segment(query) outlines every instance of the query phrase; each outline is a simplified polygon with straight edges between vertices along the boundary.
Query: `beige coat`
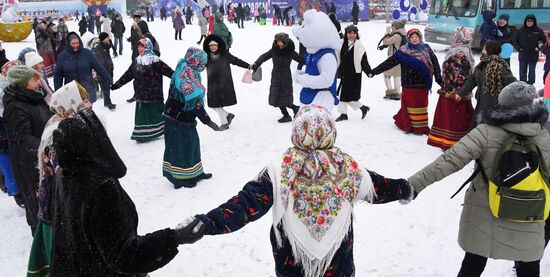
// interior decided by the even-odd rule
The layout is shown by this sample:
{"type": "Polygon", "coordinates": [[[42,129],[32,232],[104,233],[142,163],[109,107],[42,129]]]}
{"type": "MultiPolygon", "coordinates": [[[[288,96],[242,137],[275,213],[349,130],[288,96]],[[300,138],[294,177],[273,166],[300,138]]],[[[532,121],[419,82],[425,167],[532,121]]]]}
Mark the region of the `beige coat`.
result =
{"type": "MultiPolygon", "coordinates": [[[[495,219],[491,213],[488,203],[488,184],[484,182],[479,173],[466,191],[462,213],[460,220],[458,240],[459,244],[464,251],[491,258],[521,261],[533,261],[540,260],[544,251],[544,223],[521,223],[495,219]]],[[[497,153],[512,132],[533,138],[540,149],[547,165],[550,165],[550,136],[540,123],[507,123],[498,127],[485,124],[479,125],[433,162],[409,178],[410,183],[418,193],[429,185],[461,169],[473,160],[480,159],[487,176],[491,176],[494,169],[494,161],[497,153]]],[[[532,109],[537,118],[543,117],[540,105],[532,109]]]]}
{"type": "MultiPolygon", "coordinates": [[[[388,57],[390,57],[399,49],[401,44],[402,38],[399,34],[393,33],[393,35],[386,37],[382,40],[382,44],[384,45],[388,45],[387,51],[388,57]]],[[[384,72],[384,76],[387,77],[399,77],[401,76],[401,72],[400,65],[397,65],[391,69],[384,72]]],[[[402,35],[406,37],[406,33],[404,29],[400,29],[396,31],[402,34],[402,35]]]]}

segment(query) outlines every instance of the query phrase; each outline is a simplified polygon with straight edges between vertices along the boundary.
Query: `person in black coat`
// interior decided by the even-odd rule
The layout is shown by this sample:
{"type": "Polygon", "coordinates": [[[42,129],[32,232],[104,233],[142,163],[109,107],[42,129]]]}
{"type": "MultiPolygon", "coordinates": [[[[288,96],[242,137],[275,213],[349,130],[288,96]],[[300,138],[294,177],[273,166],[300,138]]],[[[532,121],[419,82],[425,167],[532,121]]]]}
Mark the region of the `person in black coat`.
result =
{"type": "Polygon", "coordinates": [[[544,69],[543,80],[543,84],[545,84],[546,78],[550,71],[550,33],[549,36],[547,39],[546,43],[541,47],[541,51],[546,57],[543,69],[544,69]]]}
{"type": "Polygon", "coordinates": [[[92,69],[94,69],[101,78],[102,82],[106,83],[102,85],[108,86],[112,84],[112,78],[108,71],[103,66],[89,49],[84,48],[80,37],[76,33],[72,32],[68,36],[68,44],[64,51],[59,55],[57,64],[55,68],[54,77],[54,89],[57,90],[62,86],[74,80],[78,81],[86,90],[89,94],[90,98],[90,102],[94,103],[96,100],[96,91],[92,76],[92,69]]]}
{"type": "Polygon", "coordinates": [[[237,7],[235,9],[236,16],[238,27],[239,28],[244,28],[244,24],[245,14],[244,8],[241,3],[238,3],[237,7]]]}
{"type": "Polygon", "coordinates": [[[361,97],[362,73],[363,70],[367,75],[371,70],[366,53],[365,48],[359,39],[358,29],[355,25],[350,25],[345,28],[344,38],[338,58],[339,64],[338,71],[338,75],[341,80],[338,87],[339,98],[338,110],[341,114],[336,120],[336,122],[344,120],[348,120],[347,111],[347,105],[351,106],[355,110],[360,109],[362,113],[362,119],[364,119],[370,108],[359,101],[361,97]]]}
{"type": "Polygon", "coordinates": [[[166,21],[167,19],[167,11],[165,7],[164,6],[160,8],[160,17],[161,21],[166,21]]]}
{"type": "Polygon", "coordinates": [[[120,14],[117,14],[111,24],[111,29],[114,38],[113,45],[114,56],[116,57],[117,55],[117,47],[118,49],[118,55],[122,55],[123,49],[123,36],[126,29],[121,16],[120,14]]]}
{"type": "Polygon", "coordinates": [[[40,87],[40,75],[33,69],[26,66],[16,66],[8,71],[8,78],[10,85],[4,90],[5,94],[3,98],[4,111],[3,116],[5,121],[6,133],[9,145],[9,151],[11,155],[11,164],[15,180],[22,196],[25,207],[27,222],[30,227],[33,234],[37,223],[38,207],[36,200],[36,190],[38,189],[39,175],[37,168],[37,152],[40,142],[41,136],[47,121],[53,114],[49,109],[44,100],[45,94],[40,87]]]}
{"type": "Polygon", "coordinates": [[[249,64],[234,56],[227,49],[223,39],[213,34],[206,37],[203,46],[203,50],[208,54],[207,69],[207,80],[208,85],[207,92],[208,106],[216,111],[220,118],[221,123],[220,130],[226,130],[234,117],[234,114],[226,112],[223,107],[235,105],[237,102],[230,65],[231,64],[244,68],[249,68],[249,64]]]}
{"type": "Polygon", "coordinates": [[[88,31],[92,33],[93,35],[95,32],[95,20],[94,16],[88,16],[87,21],[88,19],[88,31]]]}
{"type": "MultiPolygon", "coordinates": [[[[517,30],[515,26],[509,25],[509,21],[510,17],[508,14],[501,14],[498,19],[497,23],[499,34],[498,38],[497,36],[497,41],[498,41],[502,44],[508,43],[513,45],[513,39],[515,34],[517,30]]],[[[510,58],[506,58],[505,60],[510,66],[510,58]]]]}
{"type": "Polygon", "coordinates": [[[328,14],[329,18],[336,28],[341,39],[343,36],[341,32],[341,25],[337,19],[335,13],[330,13],[328,14]]]}
{"type": "MultiPolygon", "coordinates": [[[[103,32],[99,34],[99,38],[100,42],[98,44],[94,49],[94,54],[98,60],[108,72],[112,79],[113,77],[114,66],[112,59],[110,55],[110,51],[113,47],[108,33],[103,32]]],[[[99,84],[101,88],[102,94],[104,98],[104,106],[109,108],[110,110],[114,110],[117,106],[111,102],[110,93],[110,86],[103,81],[99,79],[99,84]]]]}
{"type": "Polygon", "coordinates": [[[79,32],[81,36],[85,33],[86,33],[88,27],[88,23],[85,15],[83,15],[81,20],[80,20],[78,24],[79,28],[79,32]]]}
{"type": "Polygon", "coordinates": [[[286,108],[291,108],[295,116],[299,108],[299,107],[293,104],[293,93],[292,76],[290,66],[292,59],[302,65],[305,61],[304,57],[295,52],[295,46],[293,42],[286,33],[278,33],[276,35],[271,49],[259,57],[252,65],[252,69],[255,71],[267,60],[272,59],[273,63],[273,67],[271,75],[271,81],[269,99],[269,105],[280,108],[283,117],[277,121],[280,123],[289,122],[293,121],[286,108]]]}
{"type": "Polygon", "coordinates": [[[53,201],[55,209],[54,218],[53,246],[50,276],[139,276],[162,267],[172,260],[178,252],[177,248],[178,244],[193,243],[202,236],[199,228],[199,233],[190,232],[186,229],[163,229],[141,236],[137,234],[138,216],[135,205],[117,180],[126,174],[126,168],[113,146],[103,126],[93,111],[85,109],[73,117],[64,119],[53,133],[53,144],[60,169],[57,174],[61,180],[55,188],[53,201]]]}
{"type": "Polygon", "coordinates": [[[513,40],[515,49],[519,52],[519,67],[520,81],[526,82],[529,84],[534,84],[535,80],[536,65],[538,61],[540,48],[546,41],[546,37],[543,30],[537,26],[537,19],[533,14],[529,14],[525,18],[523,27],[518,30],[513,40]]]}
{"type": "Polygon", "coordinates": [[[360,13],[359,7],[356,0],[355,2],[354,0],[351,13],[353,20],[353,25],[357,25],[359,20],[359,11],[360,13]]]}
{"type": "Polygon", "coordinates": [[[6,63],[9,61],[6,57],[6,53],[4,48],[3,50],[2,44],[0,42],[0,68],[6,63]]]}

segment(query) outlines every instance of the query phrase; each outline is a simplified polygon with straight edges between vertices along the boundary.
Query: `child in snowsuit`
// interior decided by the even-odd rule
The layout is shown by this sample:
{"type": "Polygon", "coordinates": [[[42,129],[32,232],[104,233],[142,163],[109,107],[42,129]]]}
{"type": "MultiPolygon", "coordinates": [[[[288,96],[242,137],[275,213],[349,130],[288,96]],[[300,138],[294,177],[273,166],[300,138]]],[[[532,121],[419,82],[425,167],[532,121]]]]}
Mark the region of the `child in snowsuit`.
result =
{"type": "Polygon", "coordinates": [[[481,36],[482,34],[480,45],[483,46],[486,41],[491,40],[495,40],[497,39],[498,31],[498,27],[493,20],[496,16],[495,12],[490,10],[486,10],[482,12],[483,19],[484,21],[482,24],[480,28],[481,36]]]}

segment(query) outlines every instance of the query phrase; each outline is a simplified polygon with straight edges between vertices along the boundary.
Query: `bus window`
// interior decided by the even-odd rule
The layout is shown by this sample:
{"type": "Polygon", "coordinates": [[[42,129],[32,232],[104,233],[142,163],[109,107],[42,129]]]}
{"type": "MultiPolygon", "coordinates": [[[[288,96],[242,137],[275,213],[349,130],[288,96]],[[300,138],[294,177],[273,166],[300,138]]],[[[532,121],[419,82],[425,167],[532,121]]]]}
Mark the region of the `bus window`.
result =
{"type": "Polygon", "coordinates": [[[430,12],[430,14],[447,14],[447,12],[448,0],[434,0],[431,5],[430,12]]]}
{"type": "Polygon", "coordinates": [[[477,15],[477,12],[479,4],[479,0],[450,0],[452,1],[447,14],[448,16],[467,17],[473,17],[477,15]]]}
{"type": "Polygon", "coordinates": [[[529,9],[546,8],[550,8],[550,0],[505,0],[501,1],[501,8],[504,9],[529,9]]]}

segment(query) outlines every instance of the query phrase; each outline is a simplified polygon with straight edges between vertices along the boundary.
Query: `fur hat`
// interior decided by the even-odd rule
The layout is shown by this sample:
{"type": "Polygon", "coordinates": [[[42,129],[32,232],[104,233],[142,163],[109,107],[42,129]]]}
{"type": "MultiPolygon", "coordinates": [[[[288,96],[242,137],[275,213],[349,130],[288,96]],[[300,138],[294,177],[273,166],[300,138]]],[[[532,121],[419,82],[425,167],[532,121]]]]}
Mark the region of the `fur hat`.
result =
{"type": "Polygon", "coordinates": [[[214,40],[210,41],[208,45],[210,46],[211,45],[218,45],[218,42],[214,40]]]}
{"type": "Polygon", "coordinates": [[[15,87],[25,87],[28,82],[35,76],[39,76],[38,72],[36,71],[32,68],[28,66],[23,65],[19,65],[12,68],[8,71],[7,76],[8,79],[11,85],[15,87]]]}
{"type": "Polygon", "coordinates": [[[504,108],[511,109],[523,106],[528,106],[533,104],[533,102],[538,96],[537,92],[534,86],[521,81],[516,82],[512,83],[503,88],[498,97],[498,105],[504,108]]]}
{"type": "Polygon", "coordinates": [[[23,65],[25,62],[25,55],[30,52],[36,52],[36,50],[30,47],[27,47],[20,51],[20,53],[18,55],[18,59],[23,65]]]}
{"type": "Polygon", "coordinates": [[[406,21],[407,20],[403,19],[401,20],[396,20],[392,22],[391,27],[392,27],[397,30],[399,29],[403,29],[405,27],[406,21]]]}
{"type": "Polygon", "coordinates": [[[416,28],[412,28],[414,29],[410,29],[407,33],[407,38],[410,39],[410,38],[413,34],[417,34],[419,37],[421,41],[423,38],[422,34],[420,30],[416,28]]]}
{"type": "Polygon", "coordinates": [[[105,39],[109,37],[109,34],[105,32],[101,32],[98,37],[100,41],[104,41],[105,39]]]}
{"type": "Polygon", "coordinates": [[[36,52],[30,52],[25,54],[25,65],[32,67],[38,64],[43,63],[43,58],[36,52]]]}
{"type": "Polygon", "coordinates": [[[290,39],[288,34],[283,32],[279,32],[281,33],[277,33],[274,38],[275,41],[281,41],[285,43],[285,45],[288,44],[288,43],[290,39]]]}

